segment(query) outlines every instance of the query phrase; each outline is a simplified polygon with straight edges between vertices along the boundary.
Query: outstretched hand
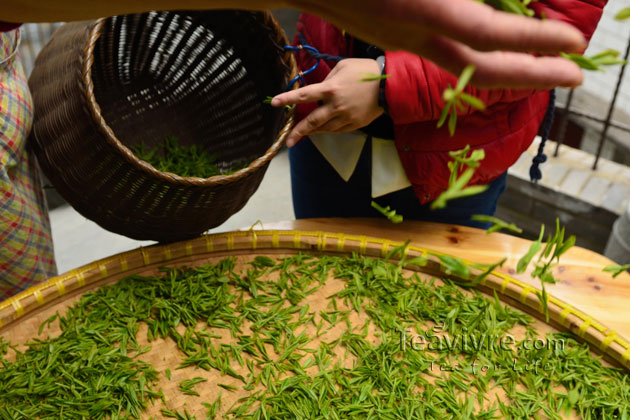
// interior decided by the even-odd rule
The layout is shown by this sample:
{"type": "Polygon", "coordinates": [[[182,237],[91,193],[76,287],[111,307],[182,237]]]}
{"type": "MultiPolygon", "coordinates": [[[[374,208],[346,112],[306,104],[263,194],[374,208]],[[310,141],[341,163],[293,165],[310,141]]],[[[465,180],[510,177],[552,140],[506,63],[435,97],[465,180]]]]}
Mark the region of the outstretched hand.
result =
{"type": "Polygon", "coordinates": [[[559,57],[535,57],[527,53],[579,52],[587,46],[585,40],[578,30],[562,22],[528,18],[497,11],[485,4],[471,0],[350,0],[331,2],[327,0],[291,0],[292,6],[315,13],[336,24],[356,36],[386,49],[403,49],[427,58],[454,74],[459,74],[467,64],[473,64],[476,68],[472,83],[478,87],[549,88],[557,86],[574,87],[582,83],[582,73],[576,64],[559,57]]]}
{"type": "Polygon", "coordinates": [[[343,59],[336,65],[323,82],[310,85],[278,95],[271,102],[272,106],[281,106],[318,101],[321,105],[313,111],[293,128],[287,139],[287,146],[292,147],[303,137],[316,133],[329,132],[344,132],[353,131],[370,123],[385,111],[378,105],[378,97],[379,81],[360,81],[367,74],[380,74],[379,64],[373,59],[343,59]]]}

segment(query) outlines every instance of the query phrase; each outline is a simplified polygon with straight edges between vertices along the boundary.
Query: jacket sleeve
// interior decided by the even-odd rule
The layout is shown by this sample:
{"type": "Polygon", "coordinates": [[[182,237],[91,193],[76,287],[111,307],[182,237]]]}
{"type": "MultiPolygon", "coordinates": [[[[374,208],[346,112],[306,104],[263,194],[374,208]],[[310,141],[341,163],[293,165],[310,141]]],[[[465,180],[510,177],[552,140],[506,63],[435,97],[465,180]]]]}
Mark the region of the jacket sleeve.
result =
{"type": "MultiPolygon", "coordinates": [[[[387,79],[385,92],[389,113],[395,124],[406,124],[439,119],[444,103],[442,93],[449,85],[455,87],[458,78],[442,69],[431,61],[409,53],[400,51],[386,51],[386,71],[391,76],[387,79]]],[[[589,41],[600,19],[606,0],[542,0],[531,4],[537,16],[563,21],[577,27],[582,33],[589,41]]],[[[530,89],[478,89],[468,86],[464,91],[479,98],[489,107],[498,104],[518,101],[528,97],[537,91],[530,89]]],[[[475,112],[475,108],[467,107],[462,111],[457,111],[460,116],[475,112]]]]}
{"type": "MultiPolygon", "coordinates": [[[[457,83],[457,77],[439,67],[431,61],[409,53],[400,51],[392,52],[386,51],[386,71],[390,76],[386,81],[386,87],[385,92],[389,114],[395,124],[407,124],[426,121],[438,120],[445,104],[442,95],[443,91],[450,86],[454,87],[457,83]]],[[[537,91],[530,89],[478,89],[467,85],[465,92],[479,98],[489,107],[498,103],[518,101],[530,96],[537,91]]],[[[477,111],[467,105],[464,110],[458,110],[458,115],[465,115],[477,111]]]]}

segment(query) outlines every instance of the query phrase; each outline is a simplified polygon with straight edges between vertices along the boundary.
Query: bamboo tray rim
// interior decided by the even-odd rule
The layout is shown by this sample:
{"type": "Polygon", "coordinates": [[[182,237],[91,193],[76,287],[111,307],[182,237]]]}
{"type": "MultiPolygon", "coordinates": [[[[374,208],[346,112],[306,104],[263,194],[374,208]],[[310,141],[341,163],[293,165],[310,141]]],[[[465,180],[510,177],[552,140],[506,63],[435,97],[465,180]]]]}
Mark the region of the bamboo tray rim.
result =
{"type": "MultiPolygon", "coordinates": [[[[176,261],[183,258],[224,253],[279,251],[298,251],[343,254],[355,253],[371,257],[386,257],[393,249],[403,246],[403,242],[367,236],[318,231],[282,230],[251,230],[245,231],[235,231],[205,235],[191,240],[139,248],[98,260],[55,277],[28,289],[0,303],[0,332],[14,322],[73,291],[79,291],[114,276],[131,274],[142,268],[176,261]]],[[[571,305],[553,296],[548,294],[549,319],[575,334],[605,355],[610,357],[630,371],[630,342],[613,330],[571,305]]],[[[498,270],[494,270],[474,288],[489,289],[521,310],[525,308],[541,316],[543,310],[536,288],[498,270]]],[[[449,254],[418,246],[407,245],[403,252],[405,258],[429,256],[428,267],[406,266],[410,270],[442,274],[438,257],[449,254]]],[[[460,257],[465,264],[470,265],[475,263],[460,257]]]]}

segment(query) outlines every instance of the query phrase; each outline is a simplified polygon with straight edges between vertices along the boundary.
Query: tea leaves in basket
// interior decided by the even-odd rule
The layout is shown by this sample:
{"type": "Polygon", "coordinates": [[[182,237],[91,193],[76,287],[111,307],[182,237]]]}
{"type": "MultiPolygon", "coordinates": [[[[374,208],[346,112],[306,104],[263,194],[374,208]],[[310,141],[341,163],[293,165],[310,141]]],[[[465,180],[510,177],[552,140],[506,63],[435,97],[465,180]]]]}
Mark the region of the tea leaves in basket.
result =
{"type": "Polygon", "coordinates": [[[170,136],[165,138],[162,144],[156,148],[148,149],[146,145],[142,142],[132,148],[138,158],[149,163],[156,169],[162,172],[169,172],[184,177],[189,177],[208,178],[217,175],[226,175],[248,166],[248,163],[244,162],[237,164],[233,164],[229,169],[225,170],[220,169],[217,163],[217,156],[207,152],[196,145],[186,146],[180,145],[178,140],[175,136],[170,136]]]}

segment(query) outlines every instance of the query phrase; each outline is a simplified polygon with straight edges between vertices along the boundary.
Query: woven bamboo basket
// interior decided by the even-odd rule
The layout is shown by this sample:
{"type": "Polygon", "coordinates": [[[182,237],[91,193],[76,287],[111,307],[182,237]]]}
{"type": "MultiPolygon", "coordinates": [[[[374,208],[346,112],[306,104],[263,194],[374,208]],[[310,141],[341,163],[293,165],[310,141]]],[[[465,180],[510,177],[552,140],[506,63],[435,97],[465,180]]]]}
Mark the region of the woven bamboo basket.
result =
{"type": "MultiPolygon", "coordinates": [[[[79,268],[26,291],[0,304],[0,335],[20,346],[39,335],[38,328],[41,323],[56,312],[62,313],[85,293],[115,282],[132,274],[157,275],[159,267],[198,266],[219,261],[227,256],[237,257],[237,270],[245,269],[256,255],[267,255],[277,258],[294,255],[299,252],[315,254],[343,255],[358,254],[381,259],[402,244],[391,240],[329,232],[285,231],[250,231],[246,232],[232,232],[203,236],[189,241],[138,249],[107,258],[79,268]]],[[[151,342],[152,350],[141,357],[162,372],[168,369],[173,371],[173,378],[160,377],[159,385],[165,394],[166,407],[176,410],[186,409],[200,418],[205,418],[200,401],[213,401],[221,390],[219,383],[238,385],[238,381],[221,374],[217,370],[206,371],[190,368],[175,370],[183,357],[171,340],[158,339],[151,342]],[[184,395],[177,388],[179,381],[200,376],[208,380],[197,387],[203,399],[184,395]]],[[[630,368],[629,352],[630,343],[578,309],[553,297],[549,297],[550,325],[540,318],[535,325],[541,335],[556,331],[572,331],[619,366],[630,368]]],[[[512,306],[533,314],[541,315],[540,302],[532,287],[499,271],[493,271],[479,287],[484,292],[497,295],[512,306]]],[[[429,262],[426,266],[407,265],[408,272],[417,272],[425,278],[445,278],[436,255],[445,255],[433,250],[416,246],[407,246],[406,259],[431,254],[429,262]]],[[[343,286],[329,277],[329,286],[309,298],[310,309],[316,311],[326,308],[327,297],[343,286]]],[[[223,404],[226,409],[248,394],[240,389],[238,392],[223,393],[223,404]]],[[[142,417],[148,419],[160,414],[160,403],[149,407],[142,417]]],[[[56,335],[59,327],[55,324],[43,334],[56,335]]],[[[142,337],[140,345],[149,344],[142,337]]]]}
{"type": "Polygon", "coordinates": [[[92,21],[67,24],[60,28],[39,56],[29,82],[33,94],[35,119],[30,143],[44,172],[63,197],[80,213],[106,229],[136,239],[171,241],[190,238],[222,223],[243,207],[258,187],[271,160],[281,148],[293,121],[292,113],[263,104],[264,97],[284,91],[296,68],[293,57],[282,49],[287,42],[285,34],[270,14],[235,11],[201,12],[179,11],[120,16],[92,21]],[[176,136],[182,145],[196,145],[217,156],[218,169],[226,170],[236,165],[249,162],[248,166],[233,173],[206,178],[184,178],[172,173],[161,172],[135,156],[130,149],[141,142],[150,149],[161,144],[166,136],[176,136]]]}

